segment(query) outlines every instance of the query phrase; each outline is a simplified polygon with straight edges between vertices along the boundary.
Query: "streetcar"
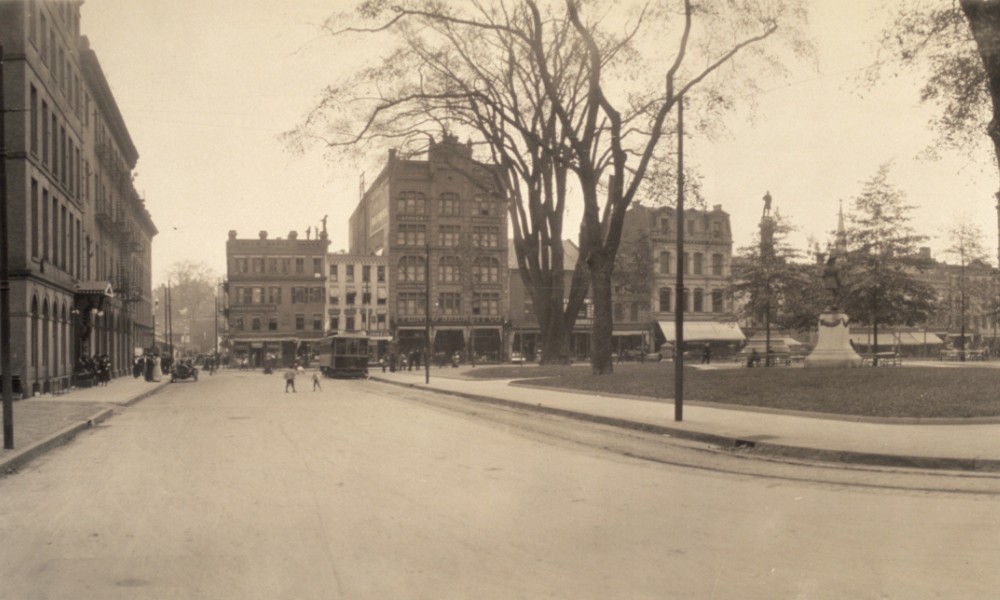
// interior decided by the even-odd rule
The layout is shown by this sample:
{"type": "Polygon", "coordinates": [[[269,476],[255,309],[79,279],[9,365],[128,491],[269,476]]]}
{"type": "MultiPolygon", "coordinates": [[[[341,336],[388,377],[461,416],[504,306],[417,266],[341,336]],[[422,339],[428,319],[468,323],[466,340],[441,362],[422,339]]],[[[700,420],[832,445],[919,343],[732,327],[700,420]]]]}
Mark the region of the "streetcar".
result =
{"type": "Polygon", "coordinates": [[[369,355],[368,351],[369,337],[363,333],[347,333],[336,333],[325,336],[314,345],[314,350],[318,358],[319,369],[325,377],[342,378],[367,378],[369,355]]]}

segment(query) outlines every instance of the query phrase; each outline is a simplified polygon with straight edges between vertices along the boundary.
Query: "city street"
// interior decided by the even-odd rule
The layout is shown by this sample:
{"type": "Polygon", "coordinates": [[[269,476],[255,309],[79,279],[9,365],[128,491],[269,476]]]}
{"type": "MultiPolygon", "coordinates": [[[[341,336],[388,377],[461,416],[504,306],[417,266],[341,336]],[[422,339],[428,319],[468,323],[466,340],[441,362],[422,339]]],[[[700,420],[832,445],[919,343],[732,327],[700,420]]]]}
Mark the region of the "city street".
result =
{"type": "Polygon", "coordinates": [[[311,392],[308,377],[299,377],[297,394],[285,393],[280,375],[229,371],[191,383],[175,383],[0,481],[0,597],[9,598],[812,598],[980,598],[994,595],[1000,580],[995,564],[1000,556],[1000,480],[991,475],[850,468],[765,461],[653,435],[449,398],[369,381],[322,380],[322,392],[311,392]]]}

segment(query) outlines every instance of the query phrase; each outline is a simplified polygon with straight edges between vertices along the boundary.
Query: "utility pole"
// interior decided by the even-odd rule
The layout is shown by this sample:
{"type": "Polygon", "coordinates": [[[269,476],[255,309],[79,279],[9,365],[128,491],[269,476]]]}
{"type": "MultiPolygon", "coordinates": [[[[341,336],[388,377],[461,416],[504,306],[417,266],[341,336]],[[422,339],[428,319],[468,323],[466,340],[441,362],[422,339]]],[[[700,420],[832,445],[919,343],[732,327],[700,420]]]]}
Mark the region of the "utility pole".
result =
{"type": "Polygon", "coordinates": [[[675,329],[674,372],[675,376],[674,395],[675,421],[683,421],[683,369],[684,357],[683,353],[684,335],[683,329],[684,315],[684,270],[685,266],[684,251],[684,181],[683,158],[683,108],[684,100],[682,96],[678,101],[678,146],[677,179],[678,185],[676,215],[677,225],[677,236],[676,245],[677,261],[675,312],[675,329]]]}
{"type": "Polygon", "coordinates": [[[430,246],[429,242],[425,244],[425,355],[424,359],[425,373],[425,384],[429,384],[430,376],[431,346],[430,327],[430,300],[431,296],[430,285],[430,246]]]}
{"type": "Polygon", "coordinates": [[[13,427],[13,390],[10,295],[9,265],[8,204],[6,169],[6,147],[5,128],[6,108],[4,90],[4,48],[0,44],[0,372],[2,372],[2,405],[4,448],[9,450],[14,448],[13,427]]]}

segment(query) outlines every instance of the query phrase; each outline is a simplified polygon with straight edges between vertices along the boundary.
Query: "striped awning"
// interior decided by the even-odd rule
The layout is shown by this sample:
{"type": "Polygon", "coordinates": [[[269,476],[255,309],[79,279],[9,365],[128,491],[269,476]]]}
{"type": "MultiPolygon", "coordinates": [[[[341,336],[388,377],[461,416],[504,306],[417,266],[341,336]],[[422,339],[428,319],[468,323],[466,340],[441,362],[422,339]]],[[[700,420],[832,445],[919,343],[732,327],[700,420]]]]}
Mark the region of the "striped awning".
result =
{"type": "MultiPolygon", "coordinates": [[[[739,326],[734,322],[698,321],[685,321],[683,325],[684,342],[707,341],[745,341],[745,336],[739,326]]],[[[675,338],[675,323],[671,321],[660,321],[658,324],[667,341],[672,343],[675,338]]]]}
{"type": "Polygon", "coordinates": [[[113,289],[111,283],[106,281],[84,281],[77,284],[76,294],[85,295],[103,295],[109,297],[114,297],[113,289]]]}

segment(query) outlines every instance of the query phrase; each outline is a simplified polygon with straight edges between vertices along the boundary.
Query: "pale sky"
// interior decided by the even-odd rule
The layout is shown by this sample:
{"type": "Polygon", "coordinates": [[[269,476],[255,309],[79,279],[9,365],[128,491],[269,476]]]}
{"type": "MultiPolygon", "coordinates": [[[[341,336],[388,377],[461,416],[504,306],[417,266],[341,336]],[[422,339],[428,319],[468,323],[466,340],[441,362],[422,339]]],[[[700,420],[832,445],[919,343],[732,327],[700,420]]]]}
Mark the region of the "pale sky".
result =
{"type": "MultiPolygon", "coordinates": [[[[338,47],[318,30],[326,15],[344,8],[341,0],[85,0],[80,28],[99,58],[139,154],[136,183],[160,232],[153,244],[153,283],[162,283],[168,266],[179,260],[201,260],[220,275],[225,274],[225,242],[230,228],[249,238],[265,228],[273,238],[314,225],[327,214],[332,251],[348,248],[347,220],[358,200],[362,170],[371,182],[385,156],[360,157],[357,165],[330,164],[318,150],[303,157],[290,154],[278,139],[278,134],[295,126],[313,104],[323,86],[364,58],[365,45],[338,47]]],[[[861,93],[856,82],[859,70],[875,60],[870,44],[881,24],[865,0],[813,0],[809,32],[817,43],[819,72],[802,64],[785,82],[775,82],[760,99],[756,119],[751,123],[743,111],[729,117],[730,137],[712,141],[689,139],[684,160],[700,169],[708,205],[721,204],[732,216],[735,247],[749,244],[768,190],[776,208],[800,229],[792,239],[804,249],[809,234],[824,242],[836,223],[838,199],[846,206],[883,162],[893,161],[892,180],[917,207],[913,224],[938,250],[944,227],[961,218],[978,223],[985,234],[984,245],[995,256],[997,221],[994,193],[1000,185],[988,144],[932,162],[916,157],[934,138],[925,125],[933,109],[918,104],[918,80],[900,79],[861,93]]],[[[564,230],[576,231],[580,212],[571,210],[564,230]]]]}

